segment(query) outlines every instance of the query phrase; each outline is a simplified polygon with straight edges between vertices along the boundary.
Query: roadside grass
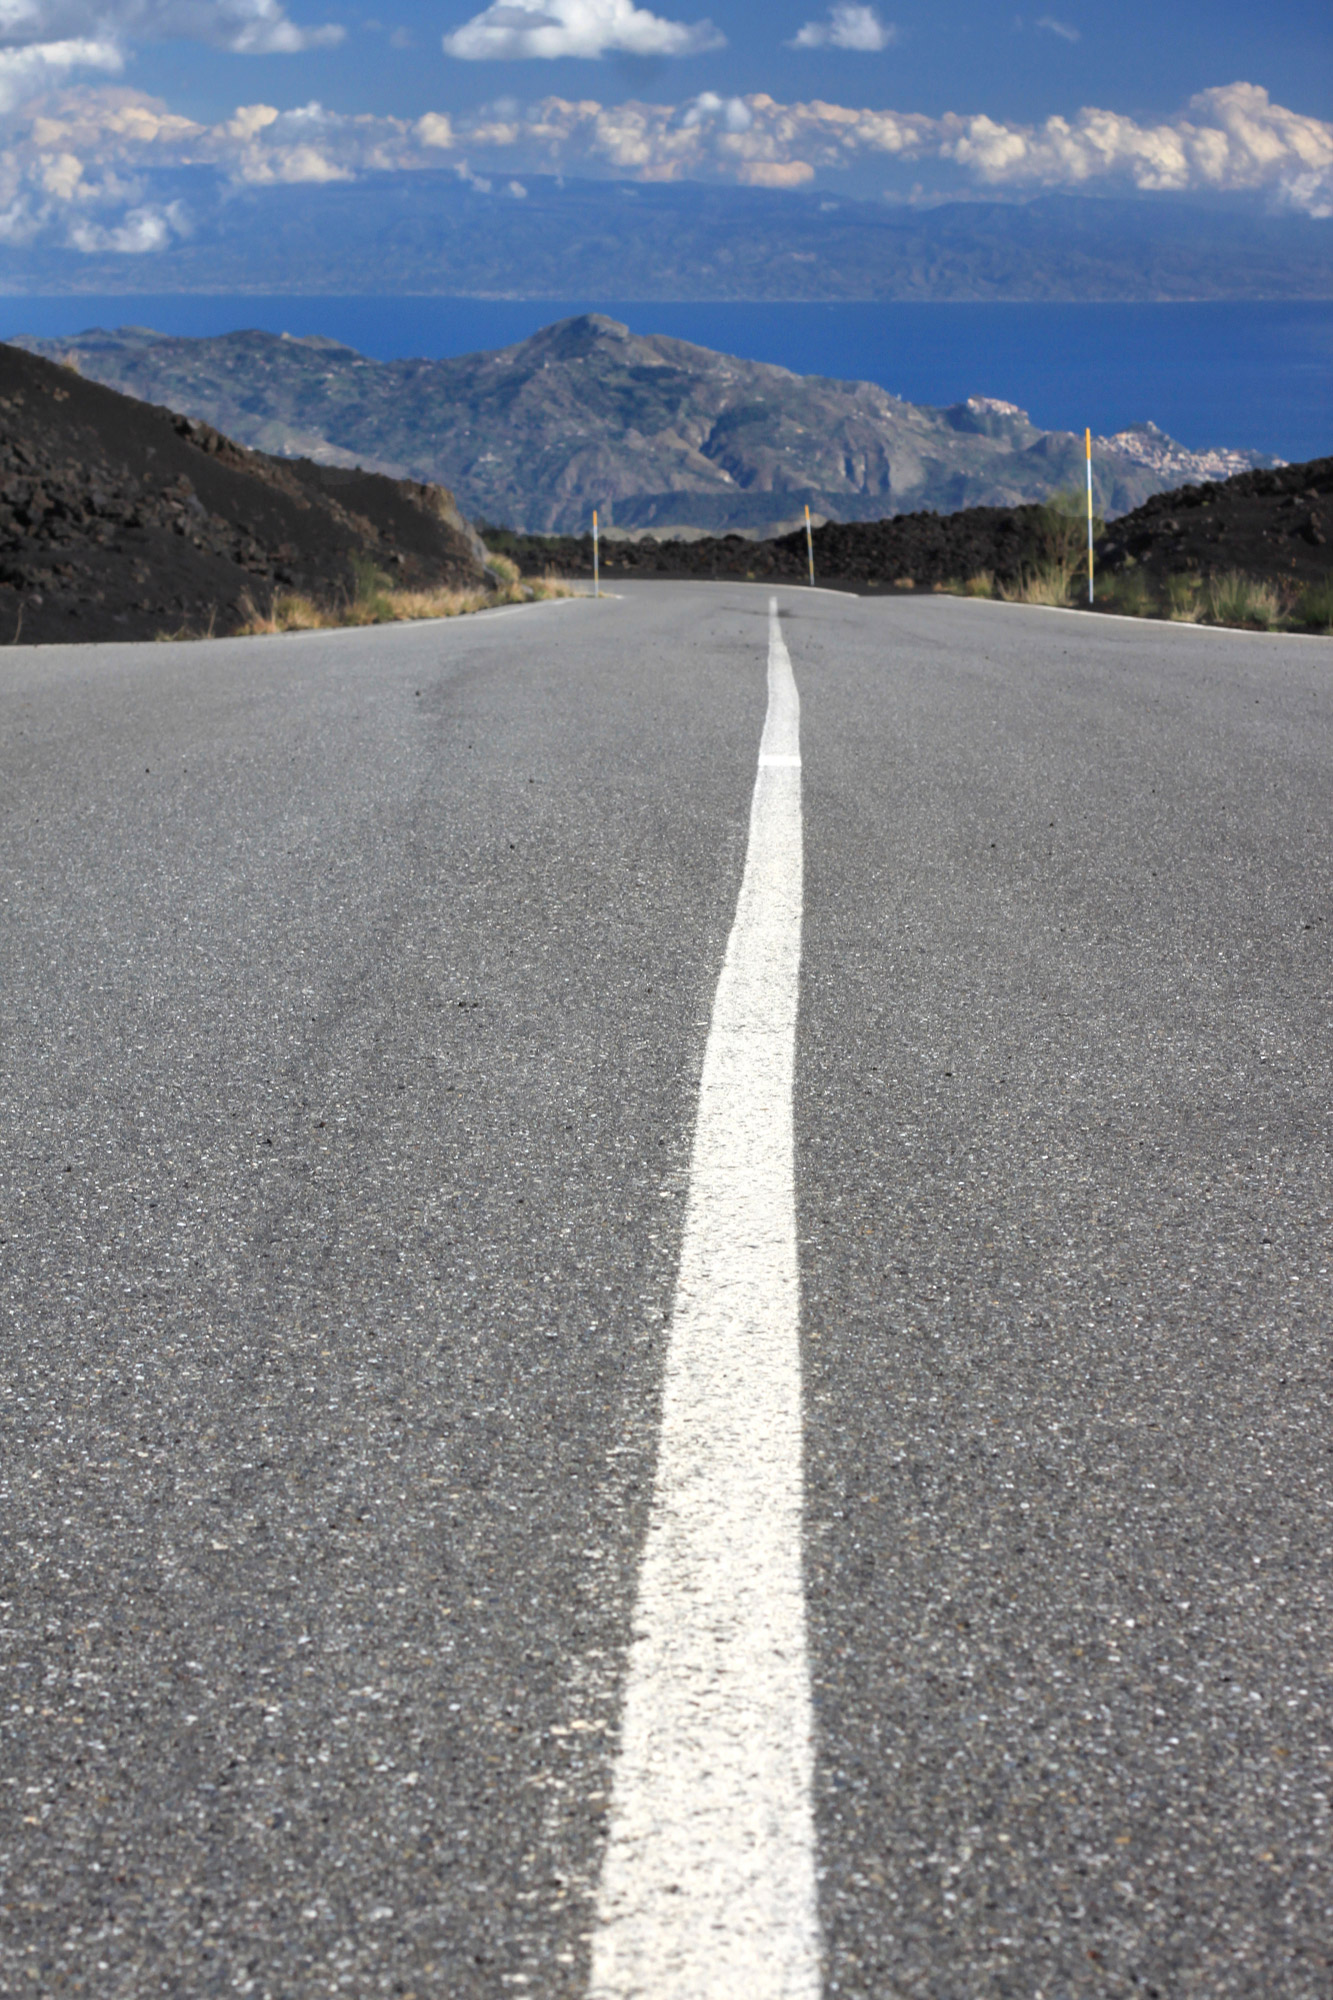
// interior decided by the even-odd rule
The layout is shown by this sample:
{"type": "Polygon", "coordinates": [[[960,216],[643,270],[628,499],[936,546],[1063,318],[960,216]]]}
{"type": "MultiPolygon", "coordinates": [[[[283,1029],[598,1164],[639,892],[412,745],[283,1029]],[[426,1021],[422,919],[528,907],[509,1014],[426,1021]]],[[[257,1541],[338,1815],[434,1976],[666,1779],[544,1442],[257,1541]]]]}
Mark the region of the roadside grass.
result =
{"type": "MultiPolygon", "coordinates": [[[[1096,606],[1125,616],[1269,631],[1301,631],[1333,635],[1333,574],[1298,594],[1293,587],[1233,570],[1206,578],[1194,573],[1169,576],[1161,586],[1135,567],[1096,580],[1096,606]]],[[[989,571],[981,571],[964,580],[954,579],[939,587],[948,594],[995,598],[1008,602],[1077,608],[1086,601],[1081,565],[1052,557],[1024,572],[1015,584],[998,583],[989,571]]]]}
{"type": "Polygon", "coordinates": [[[1295,607],[1294,617],[1305,629],[1333,635],[1333,575],[1329,575],[1319,583],[1308,588],[1299,598],[1295,607]]]}
{"type": "Polygon", "coordinates": [[[1172,575],[1167,580],[1167,616],[1175,622],[1198,622],[1203,615],[1202,594],[1202,579],[1197,575],[1172,575]]]}
{"type": "Polygon", "coordinates": [[[1069,606],[1075,573],[1074,564],[1064,556],[1052,556],[1044,562],[1024,571],[1015,585],[998,585],[998,594],[1005,601],[1047,606],[1069,606]]]}
{"type": "Polygon", "coordinates": [[[1104,578],[1095,593],[1104,606],[1110,606],[1121,615],[1144,618],[1161,616],[1162,607],[1148,580],[1139,569],[1130,569],[1104,578]]]}
{"type": "Polygon", "coordinates": [[[1257,625],[1263,629],[1273,629],[1283,620],[1284,608],[1278,592],[1271,584],[1255,581],[1237,570],[1207,579],[1204,593],[1208,611],[1208,622],[1223,624],[1257,625]]]}
{"type": "Polygon", "coordinates": [[[397,587],[371,564],[358,565],[354,593],[341,604],[319,604],[308,596],[289,592],[275,593],[266,612],[249,602],[247,616],[232,636],[258,636],[304,630],[321,630],[456,617],[507,605],[569,597],[580,594],[577,588],[551,572],[540,578],[522,578],[508,558],[497,558],[489,564],[500,580],[492,589],[411,591],[397,587]]]}

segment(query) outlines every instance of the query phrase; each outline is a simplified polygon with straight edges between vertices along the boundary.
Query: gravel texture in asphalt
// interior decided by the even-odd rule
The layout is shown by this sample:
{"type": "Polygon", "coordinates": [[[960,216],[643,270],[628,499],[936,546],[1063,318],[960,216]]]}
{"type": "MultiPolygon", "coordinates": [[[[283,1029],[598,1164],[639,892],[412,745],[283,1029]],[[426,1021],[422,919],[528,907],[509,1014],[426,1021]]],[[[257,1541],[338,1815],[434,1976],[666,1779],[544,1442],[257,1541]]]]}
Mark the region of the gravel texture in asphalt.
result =
{"type": "MultiPolygon", "coordinates": [[[[17,650],[0,659],[0,1539],[0,1993],[206,1996],[578,1994],[583,1988],[704,1038],[741,872],[764,697],[766,592],[647,584],[599,605],[578,600],[439,625],[190,646],[17,650]]],[[[801,704],[807,888],[795,1107],[805,1350],[807,1554],[826,1991],[869,1996],[1328,1995],[1333,1977],[1330,1407],[1333,647],[943,600],[860,600],[781,592],[801,704]]]]}
{"type": "Polygon", "coordinates": [[[808,1587],[814,1638],[827,1990],[860,1995],[1312,1995],[1332,1991],[1333,1489],[1329,1488],[1333,1105],[1333,648],[973,605],[834,609],[829,599],[787,626],[804,700],[807,878],[803,1013],[796,1095],[807,1363],[808,1587]]]}

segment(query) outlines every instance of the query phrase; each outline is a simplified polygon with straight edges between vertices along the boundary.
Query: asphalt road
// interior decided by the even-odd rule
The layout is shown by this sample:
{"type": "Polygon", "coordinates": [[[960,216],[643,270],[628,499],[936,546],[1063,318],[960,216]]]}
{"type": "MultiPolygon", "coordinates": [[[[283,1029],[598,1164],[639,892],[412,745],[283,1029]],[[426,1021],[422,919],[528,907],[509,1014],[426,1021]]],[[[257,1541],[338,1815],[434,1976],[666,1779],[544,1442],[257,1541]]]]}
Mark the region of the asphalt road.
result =
{"type": "MultiPolygon", "coordinates": [[[[765,688],[766,593],[677,584],[439,625],[205,645],[19,650],[0,655],[0,1995],[287,1999],[584,1993],[706,1037],[743,868],[765,688]]],[[[824,1991],[919,2000],[1333,1994],[1333,1499],[1328,1348],[1333,1325],[1333,646],[937,600],[871,600],[789,591],[778,600],[800,698],[806,882],[794,1107],[805,1441],[805,1577],[824,1991]]]]}

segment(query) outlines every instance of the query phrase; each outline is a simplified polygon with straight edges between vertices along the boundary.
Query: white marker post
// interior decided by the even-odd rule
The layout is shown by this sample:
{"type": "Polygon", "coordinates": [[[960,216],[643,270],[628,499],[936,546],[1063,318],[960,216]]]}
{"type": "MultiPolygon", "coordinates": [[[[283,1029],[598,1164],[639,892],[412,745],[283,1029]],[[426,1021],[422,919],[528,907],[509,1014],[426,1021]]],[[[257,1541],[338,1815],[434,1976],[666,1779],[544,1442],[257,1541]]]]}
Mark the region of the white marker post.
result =
{"type": "Polygon", "coordinates": [[[1094,602],[1094,528],[1092,459],[1090,426],[1085,431],[1086,442],[1087,523],[1088,531],[1088,602],[1091,607],[1094,602]]]}
{"type": "Polygon", "coordinates": [[[805,506],[805,521],[807,537],[809,580],[810,587],[814,587],[815,577],[811,518],[808,502],[805,506]]]}
{"type": "Polygon", "coordinates": [[[600,598],[599,571],[599,546],[598,513],[594,508],[592,518],[593,555],[594,579],[594,594],[595,598],[600,598]]]}

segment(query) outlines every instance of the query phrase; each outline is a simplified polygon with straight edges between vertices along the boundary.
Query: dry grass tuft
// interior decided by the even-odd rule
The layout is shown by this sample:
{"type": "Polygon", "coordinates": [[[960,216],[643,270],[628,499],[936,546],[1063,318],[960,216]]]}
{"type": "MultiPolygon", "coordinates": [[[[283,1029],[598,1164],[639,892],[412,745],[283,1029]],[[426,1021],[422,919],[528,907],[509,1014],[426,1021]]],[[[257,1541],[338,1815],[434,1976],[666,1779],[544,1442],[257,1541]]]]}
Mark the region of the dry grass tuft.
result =
{"type": "Polygon", "coordinates": [[[266,614],[253,607],[235,636],[259,636],[299,630],[319,630],[456,617],[506,605],[568,597],[579,594],[575,588],[551,572],[539,579],[506,578],[497,589],[411,591],[397,588],[371,568],[365,573],[358,570],[356,596],[341,606],[319,606],[310,598],[292,593],[275,594],[266,614]]]}
{"type": "MultiPolygon", "coordinates": [[[[1155,581],[1133,566],[1096,579],[1096,603],[1123,615],[1275,631],[1302,630],[1333,635],[1333,574],[1297,595],[1295,585],[1250,577],[1238,571],[1206,578],[1196,574],[1177,574],[1155,581]]],[[[999,584],[988,570],[932,587],[938,591],[973,597],[998,597],[1009,602],[1081,609],[1084,599],[1082,564],[1050,560],[1025,573],[1016,585],[999,584]]]]}
{"type": "Polygon", "coordinates": [[[1255,580],[1236,570],[1208,579],[1204,594],[1209,622],[1234,625],[1257,625],[1264,629],[1270,629],[1282,622],[1285,608],[1277,588],[1272,584],[1255,580]]]}
{"type": "Polygon", "coordinates": [[[1172,575],[1167,578],[1167,615],[1174,622],[1198,623],[1203,614],[1201,597],[1202,583],[1198,575],[1172,575]]]}
{"type": "Polygon", "coordinates": [[[1030,570],[1024,572],[1017,584],[1011,586],[999,585],[999,595],[1005,601],[1048,606],[1065,606],[1069,605],[1074,569],[1073,564],[1060,559],[1053,559],[1030,570]]]}

